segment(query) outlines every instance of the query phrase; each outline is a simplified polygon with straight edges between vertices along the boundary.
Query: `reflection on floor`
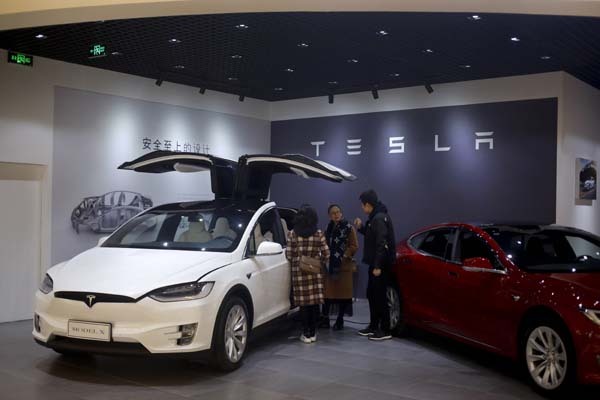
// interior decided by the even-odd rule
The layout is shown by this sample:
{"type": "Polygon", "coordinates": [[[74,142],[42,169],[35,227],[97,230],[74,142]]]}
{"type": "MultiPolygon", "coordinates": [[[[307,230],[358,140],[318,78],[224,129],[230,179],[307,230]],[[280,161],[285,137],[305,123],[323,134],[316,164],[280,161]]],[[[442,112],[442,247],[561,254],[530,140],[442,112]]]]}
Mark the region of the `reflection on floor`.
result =
{"type": "MultiPolygon", "coordinates": [[[[275,400],[280,399],[397,399],[435,400],[440,399],[477,399],[492,400],[541,399],[523,381],[510,362],[425,333],[414,333],[410,337],[375,343],[356,335],[357,324],[348,323],[346,329],[340,332],[320,331],[317,343],[306,345],[293,338],[298,331],[291,323],[276,327],[269,335],[255,341],[242,369],[229,374],[220,374],[203,365],[179,360],[152,360],[141,358],[86,357],[74,358],[63,357],[34,343],[30,336],[31,320],[14,323],[0,324],[0,399],[89,400],[114,399],[132,400],[233,399],[275,400]]],[[[585,388],[569,397],[579,399],[598,398],[598,388],[585,388]]],[[[355,304],[354,322],[368,319],[364,301],[355,304]]]]}

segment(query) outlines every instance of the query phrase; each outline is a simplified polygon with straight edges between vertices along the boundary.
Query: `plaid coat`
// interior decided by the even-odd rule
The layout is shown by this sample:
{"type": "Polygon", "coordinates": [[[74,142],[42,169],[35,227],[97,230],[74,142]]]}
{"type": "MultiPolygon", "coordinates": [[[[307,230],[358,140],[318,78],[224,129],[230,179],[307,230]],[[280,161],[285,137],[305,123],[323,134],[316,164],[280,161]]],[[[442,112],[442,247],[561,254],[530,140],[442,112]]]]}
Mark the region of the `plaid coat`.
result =
{"type": "Polygon", "coordinates": [[[305,273],[301,271],[299,266],[301,256],[306,256],[320,258],[323,265],[327,263],[330,253],[325,236],[320,230],[313,235],[307,238],[299,237],[293,230],[289,232],[286,251],[286,256],[291,263],[293,299],[296,306],[304,306],[322,304],[324,303],[324,277],[322,273],[317,274],[305,273]]]}

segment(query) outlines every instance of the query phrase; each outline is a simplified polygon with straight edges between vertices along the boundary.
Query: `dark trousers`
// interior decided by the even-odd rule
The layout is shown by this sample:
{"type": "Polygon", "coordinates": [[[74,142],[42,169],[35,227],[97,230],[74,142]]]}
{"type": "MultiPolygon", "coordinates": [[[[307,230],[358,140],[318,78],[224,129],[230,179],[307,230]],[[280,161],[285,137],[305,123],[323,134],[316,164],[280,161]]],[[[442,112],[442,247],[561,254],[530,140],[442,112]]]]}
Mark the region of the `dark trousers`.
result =
{"type": "Polygon", "coordinates": [[[380,329],[387,333],[390,329],[389,310],[387,299],[387,274],[382,269],[382,273],[379,277],[375,277],[372,272],[374,267],[370,266],[369,271],[367,291],[367,298],[369,302],[370,316],[370,328],[374,330],[380,329]]]}
{"type": "Polygon", "coordinates": [[[326,299],[322,307],[322,313],[324,317],[329,318],[330,311],[331,305],[337,304],[338,308],[337,323],[342,325],[345,313],[351,310],[352,303],[352,299],[326,299]]]}
{"type": "Polygon", "coordinates": [[[303,332],[304,336],[309,337],[315,336],[317,327],[317,323],[319,316],[319,305],[310,305],[308,306],[301,306],[300,311],[302,320],[302,324],[303,332]]]}

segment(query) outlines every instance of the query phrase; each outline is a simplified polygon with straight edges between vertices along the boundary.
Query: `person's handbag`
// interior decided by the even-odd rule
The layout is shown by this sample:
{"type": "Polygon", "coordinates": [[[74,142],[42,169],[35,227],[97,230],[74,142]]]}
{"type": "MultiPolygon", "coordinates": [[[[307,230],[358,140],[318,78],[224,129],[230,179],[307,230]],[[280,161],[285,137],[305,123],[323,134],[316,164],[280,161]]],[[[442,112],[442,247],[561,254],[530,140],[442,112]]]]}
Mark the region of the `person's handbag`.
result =
{"type": "Polygon", "coordinates": [[[312,274],[317,274],[322,272],[322,267],[321,260],[318,258],[306,256],[301,256],[299,266],[300,270],[305,273],[312,274]]]}

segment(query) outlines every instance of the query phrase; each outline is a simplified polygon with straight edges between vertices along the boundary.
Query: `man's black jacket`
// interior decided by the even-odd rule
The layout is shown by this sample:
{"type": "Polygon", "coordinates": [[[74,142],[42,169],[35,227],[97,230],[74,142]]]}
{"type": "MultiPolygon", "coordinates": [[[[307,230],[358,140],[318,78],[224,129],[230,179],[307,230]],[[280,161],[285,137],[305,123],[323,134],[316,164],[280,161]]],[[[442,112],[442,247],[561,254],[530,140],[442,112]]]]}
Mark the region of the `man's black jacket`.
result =
{"type": "Polygon", "coordinates": [[[387,212],[386,206],[379,202],[370,214],[368,219],[358,231],[365,236],[364,243],[363,262],[370,266],[385,269],[391,265],[395,259],[395,237],[392,222],[387,212]]]}

